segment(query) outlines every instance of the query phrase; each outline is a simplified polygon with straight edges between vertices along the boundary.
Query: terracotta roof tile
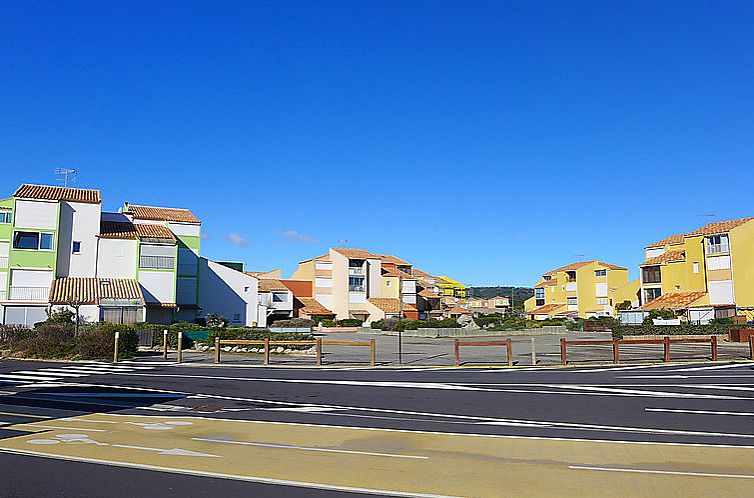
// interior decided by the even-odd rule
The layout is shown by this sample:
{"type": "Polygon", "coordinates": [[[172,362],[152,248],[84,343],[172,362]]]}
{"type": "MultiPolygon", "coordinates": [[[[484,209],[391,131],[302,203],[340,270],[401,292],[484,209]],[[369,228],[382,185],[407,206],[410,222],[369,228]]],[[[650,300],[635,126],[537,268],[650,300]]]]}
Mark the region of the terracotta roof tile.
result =
{"type": "Polygon", "coordinates": [[[49,186],[26,184],[22,184],[13,195],[17,198],[23,198],[62,201],[89,203],[97,204],[101,203],[101,194],[99,190],[60,187],[56,186],[49,186]]]}
{"type": "Polygon", "coordinates": [[[686,234],[677,234],[663,239],[653,244],[645,247],[648,248],[663,247],[666,245],[675,245],[683,243],[686,234]]]}
{"type": "Polygon", "coordinates": [[[143,297],[139,283],[132,279],[116,279],[73,277],[67,277],[54,280],[51,288],[49,301],[54,304],[66,304],[70,302],[78,302],[82,304],[99,304],[102,299],[114,299],[137,300],[143,304],[143,297]]]}
{"type": "Polygon", "coordinates": [[[103,238],[128,239],[134,239],[138,238],[134,224],[130,222],[123,222],[101,221],[100,226],[100,237],[103,238]]]}
{"type": "Polygon", "coordinates": [[[158,239],[167,241],[176,242],[176,238],[170,229],[162,225],[138,223],[134,224],[136,232],[140,239],[158,239]]]}
{"type": "Polygon", "coordinates": [[[324,306],[318,301],[314,298],[310,297],[297,297],[294,300],[298,302],[300,310],[309,315],[335,315],[332,311],[328,309],[324,306]]]}
{"type": "Polygon", "coordinates": [[[305,260],[300,262],[301,263],[305,263],[313,261],[318,261],[327,262],[331,261],[331,259],[329,253],[327,254],[321,255],[316,257],[305,260]]]}
{"type": "Polygon", "coordinates": [[[563,307],[566,307],[566,304],[553,303],[549,304],[545,304],[526,313],[530,315],[543,314],[549,314],[563,307]]]}
{"type": "Polygon", "coordinates": [[[391,255],[377,255],[384,263],[394,264],[398,266],[411,266],[411,264],[395,256],[391,255]]]}
{"type": "Polygon", "coordinates": [[[423,289],[417,294],[421,297],[428,298],[437,298],[441,297],[438,294],[431,291],[427,289],[423,289]]]}
{"type": "MultiPolygon", "coordinates": [[[[367,301],[386,313],[399,313],[401,310],[401,304],[399,298],[368,298],[367,301]]],[[[417,309],[414,305],[407,303],[403,303],[402,308],[403,311],[414,311],[417,309]]]]}
{"type": "Polygon", "coordinates": [[[289,291],[289,288],[285,285],[278,279],[259,279],[259,292],[284,291],[289,291]]]}
{"type": "Polygon", "coordinates": [[[192,223],[200,224],[200,220],[186,209],[133,205],[129,204],[126,211],[132,215],[135,219],[161,221],[192,223]]]}
{"type": "Polygon", "coordinates": [[[367,251],[361,249],[351,248],[332,248],[332,250],[350,259],[379,259],[380,257],[367,251]]]}
{"type": "Polygon", "coordinates": [[[468,310],[460,306],[457,305],[445,312],[449,315],[462,314],[467,315],[472,313],[468,310]]]}
{"type": "Polygon", "coordinates": [[[701,291],[686,291],[682,292],[673,292],[664,294],[638,308],[640,310],[669,309],[678,310],[687,308],[693,303],[706,296],[708,293],[701,291]]]}
{"type": "Polygon", "coordinates": [[[686,237],[701,235],[709,235],[725,233],[732,229],[749,222],[750,221],[754,220],[754,217],[748,217],[739,219],[711,223],[705,226],[687,234],[686,237]]]}
{"type": "Polygon", "coordinates": [[[666,264],[670,262],[685,261],[685,250],[669,250],[658,256],[648,259],[643,263],[639,266],[657,265],[666,264]]]}
{"type": "Polygon", "coordinates": [[[616,270],[626,270],[627,268],[620,266],[604,262],[597,260],[590,260],[584,261],[576,262],[560,267],[543,274],[545,276],[550,276],[562,271],[574,271],[593,263],[596,263],[598,266],[616,270]]]}

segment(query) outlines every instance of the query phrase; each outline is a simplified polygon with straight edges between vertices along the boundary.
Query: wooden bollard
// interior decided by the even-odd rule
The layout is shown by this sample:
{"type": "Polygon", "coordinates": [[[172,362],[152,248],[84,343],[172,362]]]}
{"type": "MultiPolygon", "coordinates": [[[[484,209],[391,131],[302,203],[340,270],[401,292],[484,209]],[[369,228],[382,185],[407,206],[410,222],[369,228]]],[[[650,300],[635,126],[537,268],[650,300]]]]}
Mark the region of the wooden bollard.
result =
{"type": "Polygon", "coordinates": [[[114,354],[113,359],[113,363],[117,363],[118,362],[119,352],[119,342],[120,332],[116,331],[115,333],[114,354]]]}
{"type": "Polygon", "coordinates": [[[179,330],[177,340],[177,363],[181,363],[182,361],[182,348],[183,332],[179,330]]]}
{"type": "Polygon", "coordinates": [[[714,336],[711,336],[711,360],[713,361],[717,361],[718,359],[717,336],[712,335],[714,336]]]}
{"type": "Polygon", "coordinates": [[[370,366],[374,367],[375,365],[376,367],[376,339],[372,338],[370,341],[370,366]]]}
{"type": "Polygon", "coordinates": [[[536,344],[535,339],[533,336],[531,339],[531,363],[533,366],[537,364],[536,353],[536,344]]]}
{"type": "Polygon", "coordinates": [[[616,365],[620,362],[619,349],[619,340],[617,339],[613,339],[613,345],[612,343],[613,351],[613,360],[616,365]]]}
{"type": "Polygon", "coordinates": [[[567,349],[566,338],[561,338],[560,342],[561,358],[561,362],[562,366],[567,364],[567,349]]]}
{"type": "Polygon", "coordinates": [[[270,355],[270,340],[268,339],[264,339],[264,365],[269,365],[270,355]]]}
{"type": "Polygon", "coordinates": [[[460,365],[460,344],[458,339],[455,339],[454,343],[455,351],[455,367],[459,367],[460,365]]]}
{"type": "Polygon", "coordinates": [[[507,360],[508,366],[513,366],[513,361],[512,342],[510,338],[506,340],[506,346],[507,360]]]}
{"type": "Polygon", "coordinates": [[[215,339],[215,354],[214,363],[219,364],[220,362],[220,339],[218,335],[215,339]]]}
{"type": "Polygon", "coordinates": [[[321,338],[317,338],[315,342],[316,362],[317,367],[322,365],[322,340],[321,338]]]}
{"type": "Polygon", "coordinates": [[[164,330],[163,333],[163,359],[167,360],[168,356],[168,330],[164,330]]]}
{"type": "Polygon", "coordinates": [[[669,362],[670,360],[670,339],[667,335],[663,340],[664,350],[664,356],[663,361],[665,362],[669,362]]]}
{"type": "Polygon", "coordinates": [[[749,336],[750,357],[751,360],[754,360],[754,334],[753,334],[749,336]]]}

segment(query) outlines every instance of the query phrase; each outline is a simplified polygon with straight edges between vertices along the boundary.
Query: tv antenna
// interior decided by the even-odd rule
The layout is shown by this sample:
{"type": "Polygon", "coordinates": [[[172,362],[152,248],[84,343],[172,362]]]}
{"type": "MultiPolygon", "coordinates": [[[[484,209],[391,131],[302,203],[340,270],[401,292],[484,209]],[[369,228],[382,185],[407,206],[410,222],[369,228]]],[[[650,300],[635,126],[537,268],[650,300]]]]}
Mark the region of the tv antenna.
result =
{"type": "Polygon", "coordinates": [[[60,180],[66,188],[75,183],[77,170],[75,169],[57,168],[53,171],[56,175],[60,175],[62,177],[60,180]]]}

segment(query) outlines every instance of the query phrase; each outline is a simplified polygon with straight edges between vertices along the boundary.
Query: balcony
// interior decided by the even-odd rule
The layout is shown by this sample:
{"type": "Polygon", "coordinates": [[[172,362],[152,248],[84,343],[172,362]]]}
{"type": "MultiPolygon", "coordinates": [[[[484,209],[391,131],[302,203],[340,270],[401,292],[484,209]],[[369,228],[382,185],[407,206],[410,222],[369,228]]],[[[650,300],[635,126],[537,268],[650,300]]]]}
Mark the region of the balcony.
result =
{"type": "Polygon", "coordinates": [[[577,285],[575,281],[571,282],[567,282],[566,285],[566,291],[569,292],[573,292],[577,291],[577,285]]]}
{"type": "Polygon", "coordinates": [[[349,292],[365,292],[365,285],[361,284],[363,285],[349,285],[349,292]]]}
{"type": "Polygon", "coordinates": [[[175,265],[175,258],[167,256],[150,256],[140,255],[139,268],[152,269],[174,269],[175,265]]]}
{"type": "Polygon", "coordinates": [[[707,244],[707,254],[710,255],[725,253],[730,253],[730,248],[728,244],[707,244]]]}
{"type": "Polygon", "coordinates": [[[40,302],[49,302],[50,287],[38,287],[16,286],[10,286],[10,294],[9,301],[40,302]]]}
{"type": "Polygon", "coordinates": [[[0,268],[8,268],[9,259],[8,256],[0,256],[0,268]]]}
{"type": "Polygon", "coordinates": [[[366,273],[363,267],[349,267],[349,276],[362,276],[366,273]]]}

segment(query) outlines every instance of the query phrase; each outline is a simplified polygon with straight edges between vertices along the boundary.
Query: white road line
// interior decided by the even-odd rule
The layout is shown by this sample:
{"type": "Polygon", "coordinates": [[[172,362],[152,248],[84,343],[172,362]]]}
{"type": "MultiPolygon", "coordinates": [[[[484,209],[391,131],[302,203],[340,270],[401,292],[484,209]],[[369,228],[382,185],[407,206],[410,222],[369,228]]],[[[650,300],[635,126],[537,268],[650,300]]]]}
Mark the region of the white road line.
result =
{"type": "Polygon", "coordinates": [[[29,426],[39,428],[53,429],[62,430],[72,430],[94,432],[107,432],[106,430],[102,429],[83,428],[75,427],[71,427],[48,425],[40,425],[36,423],[23,423],[19,424],[11,424],[14,426],[29,426]]]}
{"type": "Polygon", "coordinates": [[[738,391],[745,391],[749,392],[754,391],[754,387],[749,386],[745,385],[710,385],[692,384],[688,384],[687,387],[699,389],[727,390],[738,391]]]}
{"type": "Polygon", "coordinates": [[[284,449],[290,449],[306,451],[326,452],[352,454],[360,455],[384,457],[414,459],[428,459],[428,456],[397,454],[373,452],[352,450],[346,450],[326,448],[308,447],[269,443],[264,443],[248,442],[228,440],[208,438],[200,438],[194,437],[193,440],[217,443],[243,445],[284,449]]]}
{"type": "MultiPolygon", "coordinates": [[[[635,389],[626,389],[610,387],[574,385],[548,385],[544,387],[560,389],[568,389],[599,392],[623,396],[655,397],[670,398],[696,398],[700,395],[692,393],[686,393],[666,391],[643,390],[635,389]]],[[[727,396],[706,395],[701,395],[707,399],[731,399],[727,396]]],[[[688,385],[686,386],[661,386],[664,387],[698,387],[694,385],[688,385]]]]}
{"type": "Polygon", "coordinates": [[[575,470],[604,471],[612,472],[635,473],[650,474],[673,475],[700,477],[731,478],[746,479],[754,479],[754,475],[738,474],[726,474],[712,473],[690,472],[648,469],[616,468],[612,467],[597,467],[572,465],[567,468],[575,470]]]}
{"type": "Polygon", "coordinates": [[[751,365],[747,364],[734,363],[734,364],[717,365],[700,367],[686,368],[675,369],[669,371],[676,372],[687,372],[709,370],[725,369],[734,368],[744,368],[751,369],[751,365]]]}
{"type": "Polygon", "coordinates": [[[608,367],[590,369],[578,370],[568,370],[569,373],[585,373],[602,372],[617,371],[639,369],[653,368],[666,367],[671,367],[671,365],[665,364],[658,365],[656,364],[649,365],[625,366],[608,367]]]}
{"type": "Polygon", "coordinates": [[[648,407],[643,410],[650,412],[663,412],[672,413],[695,414],[723,415],[738,416],[754,416],[754,412],[745,412],[723,411],[695,410],[676,409],[654,408],[650,408],[648,407]]]}
{"type": "Polygon", "coordinates": [[[56,377],[79,377],[87,375],[85,374],[73,373],[69,371],[62,369],[45,369],[41,370],[34,370],[20,371],[16,373],[36,375],[52,374],[56,377]]]}
{"type": "Polygon", "coordinates": [[[21,381],[25,382],[30,381],[50,381],[57,380],[60,378],[47,375],[29,375],[7,374],[0,374],[0,381],[5,380],[13,381],[17,382],[21,381]]]}

